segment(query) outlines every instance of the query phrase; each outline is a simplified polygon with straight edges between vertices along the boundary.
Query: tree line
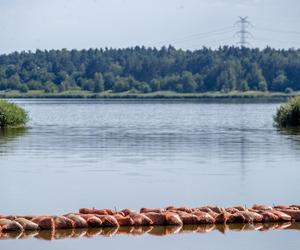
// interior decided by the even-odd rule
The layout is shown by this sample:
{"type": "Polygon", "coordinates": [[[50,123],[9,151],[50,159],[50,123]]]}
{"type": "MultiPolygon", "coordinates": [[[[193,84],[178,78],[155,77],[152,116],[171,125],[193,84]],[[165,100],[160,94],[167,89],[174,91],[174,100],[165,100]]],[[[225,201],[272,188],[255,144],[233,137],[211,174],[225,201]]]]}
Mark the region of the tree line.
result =
{"type": "Polygon", "coordinates": [[[227,92],[232,91],[246,91],[250,90],[287,92],[300,90],[300,49],[279,50],[268,47],[262,50],[246,48],[224,46],[216,50],[205,48],[193,51],[177,49],[171,46],[159,48],[136,47],[122,49],[110,49],[66,50],[68,49],[56,50],[17,52],[0,55],[0,90],[17,90],[24,92],[31,90],[42,90],[48,93],[53,92],[61,92],[72,89],[85,90],[97,93],[109,90],[115,92],[136,91],[145,93],[159,91],[173,91],[181,93],[187,93],[217,91],[227,92]]]}

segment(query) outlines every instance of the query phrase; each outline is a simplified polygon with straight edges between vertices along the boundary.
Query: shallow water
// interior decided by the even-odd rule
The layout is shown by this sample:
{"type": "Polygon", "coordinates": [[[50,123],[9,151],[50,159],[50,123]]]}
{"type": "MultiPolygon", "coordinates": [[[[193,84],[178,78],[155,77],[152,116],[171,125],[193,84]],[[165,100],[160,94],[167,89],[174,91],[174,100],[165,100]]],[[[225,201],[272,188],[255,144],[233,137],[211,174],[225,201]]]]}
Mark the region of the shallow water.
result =
{"type": "MultiPolygon", "coordinates": [[[[28,110],[31,118],[28,129],[3,131],[0,135],[0,189],[1,194],[0,211],[5,214],[44,214],[63,213],[83,207],[117,208],[163,207],[169,205],[190,207],[209,204],[228,206],[240,204],[250,206],[254,203],[281,204],[300,203],[299,187],[300,161],[300,134],[288,131],[279,131],[274,128],[272,117],[279,104],[211,103],[180,101],[92,100],[13,100],[28,110]]],[[[236,234],[232,231],[224,236],[214,232],[204,235],[187,234],[156,238],[146,235],[136,238],[122,236],[112,239],[100,239],[68,240],[49,244],[50,249],[81,248],[85,246],[93,249],[100,246],[116,249],[121,247],[137,249],[142,246],[148,249],[170,246],[174,249],[193,249],[202,245],[209,249],[228,245],[235,249],[246,243],[253,249],[253,244],[257,244],[256,248],[295,249],[299,238],[299,231],[274,231],[265,233],[253,232],[236,234]]],[[[0,242],[11,249],[24,245],[33,249],[44,249],[46,245],[29,240],[24,243],[17,241],[0,242]]]]}

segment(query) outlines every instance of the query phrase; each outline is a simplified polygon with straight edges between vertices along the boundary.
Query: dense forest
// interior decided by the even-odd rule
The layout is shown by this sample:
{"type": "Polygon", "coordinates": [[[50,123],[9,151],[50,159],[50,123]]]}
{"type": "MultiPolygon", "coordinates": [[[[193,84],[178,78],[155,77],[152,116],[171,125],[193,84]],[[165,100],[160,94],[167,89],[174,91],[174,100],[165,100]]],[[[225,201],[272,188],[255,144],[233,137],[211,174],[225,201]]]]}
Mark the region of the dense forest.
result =
{"type": "Polygon", "coordinates": [[[18,90],[23,93],[32,90],[43,90],[47,93],[61,92],[72,89],[85,90],[97,93],[109,90],[113,92],[136,91],[145,93],[159,91],[173,91],[181,93],[187,93],[217,91],[227,92],[235,90],[240,91],[246,91],[250,90],[290,92],[300,89],[300,50],[293,49],[285,50],[276,50],[269,47],[263,50],[225,46],[215,50],[204,48],[193,51],[186,51],[169,46],[158,49],[141,47],[118,49],[60,50],[50,50],[30,52],[16,52],[5,55],[0,55],[0,90],[18,90]]]}

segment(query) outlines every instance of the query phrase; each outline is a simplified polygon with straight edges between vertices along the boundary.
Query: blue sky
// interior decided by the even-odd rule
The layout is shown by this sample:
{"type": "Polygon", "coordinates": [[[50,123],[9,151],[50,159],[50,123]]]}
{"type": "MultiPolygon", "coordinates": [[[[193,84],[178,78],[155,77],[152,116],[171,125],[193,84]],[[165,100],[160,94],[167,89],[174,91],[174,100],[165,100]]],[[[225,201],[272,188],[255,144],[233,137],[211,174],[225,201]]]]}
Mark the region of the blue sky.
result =
{"type": "Polygon", "coordinates": [[[0,53],[8,53],[14,51],[42,49],[58,49],[63,48],[74,49],[105,47],[125,47],[138,45],[155,46],[161,46],[171,44],[178,48],[189,49],[196,49],[205,46],[216,48],[220,45],[234,45],[239,39],[234,34],[239,28],[233,26],[239,16],[248,16],[253,26],[249,30],[253,34],[253,38],[249,39],[252,47],[258,47],[262,48],[268,45],[278,48],[300,47],[300,0],[294,0],[149,0],[0,0],[0,53]]]}

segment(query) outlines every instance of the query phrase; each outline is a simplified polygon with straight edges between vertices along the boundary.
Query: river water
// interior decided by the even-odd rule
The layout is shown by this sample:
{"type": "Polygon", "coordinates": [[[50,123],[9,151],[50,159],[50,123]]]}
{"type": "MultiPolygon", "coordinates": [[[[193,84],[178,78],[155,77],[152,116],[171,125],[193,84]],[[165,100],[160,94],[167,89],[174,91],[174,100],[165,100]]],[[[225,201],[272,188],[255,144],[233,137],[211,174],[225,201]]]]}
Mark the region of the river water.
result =
{"type": "MultiPolygon", "coordinates": [[[[300,134],[296,132],[276,130],[273,125],[273,117],[280,103],[210,103],[191,101],[154,100],[148,101],[125,100],[76,100],[20,99],[14,100],[29,112],[30,120],[26,130],[14,129],[0,132],[0,188],[1,192],[0,213],[5,214],[58,214],[76,210],[81,207],[116,208],[164,207],[169,205],[194,207],[207,204],[224,206],[241,205],[251,206],[255,203],[278,204],[300,203],[299,187],[300,165],[300,134]]],[[[163,237],[155,237],[147,234],[139,237],[120,236],[109,238],[98,237],[90,239],[66,240],[51,243],[35,240],[20,241],[10,240],[0,242],[0,248],[15,249],[22,247],[26,249],[96,249],[100,248],[119,249],[154,249],[168,248],[177,249],[215,248],[246,249],[294,249],[298,248],[300,241],[299,231],[280,231],[256,232],[243,233],[230,232],[224,235],[216,231],[205,234],[181,234],[163,237]]]]}

